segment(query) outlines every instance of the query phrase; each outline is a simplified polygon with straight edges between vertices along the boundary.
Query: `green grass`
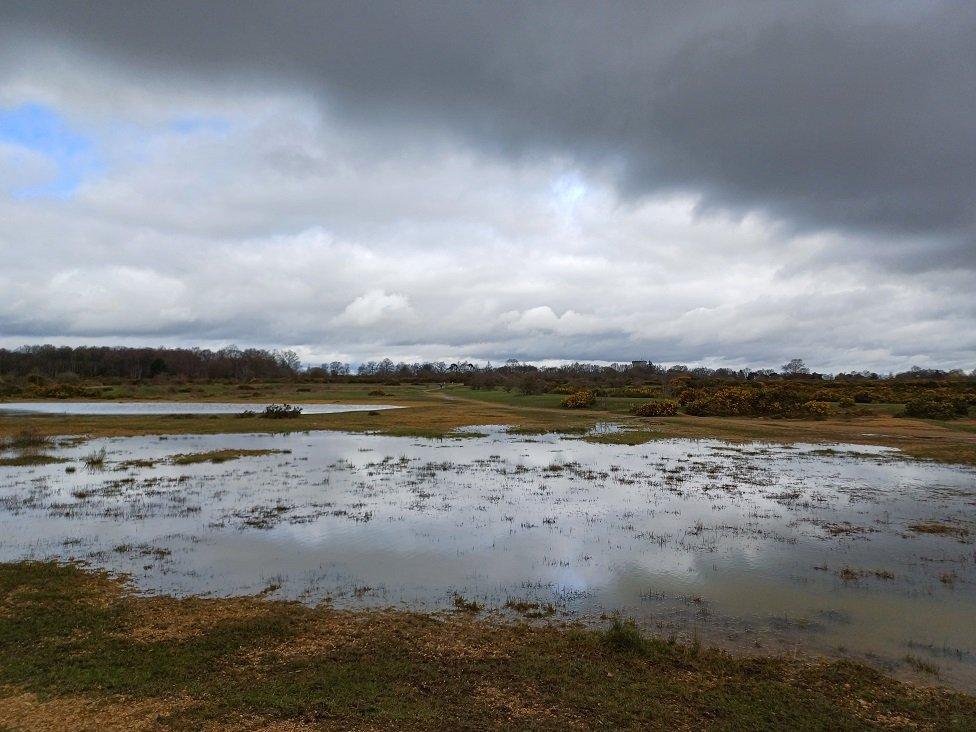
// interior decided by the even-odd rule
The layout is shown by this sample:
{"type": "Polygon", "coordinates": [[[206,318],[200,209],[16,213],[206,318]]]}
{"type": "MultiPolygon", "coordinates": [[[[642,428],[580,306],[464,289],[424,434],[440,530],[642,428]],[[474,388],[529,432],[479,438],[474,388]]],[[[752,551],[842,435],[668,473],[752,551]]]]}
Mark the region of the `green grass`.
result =
{"type": "Polygon", "coordinates": [[[42,700],[74,697],[122,705],[143,699],[159,700],[161,726],[188,729],[252,719],[302,722],[334,728],[468,729],[564,729],[575,726],[611,729],[862,729],[899,716],[909,725],[959,730],[976,728],[976,698],[942,690],[909,688],[855,663],[804,662],[782,658],[738,658],[721,652],[644,636],[631,622],[615,619],[606,633],[580,629],[493,623],[477,619],[473,607],[445,617],[390,611],[349,613],[270,600],[179,600],[131,595],[104,576],[53,563],[0,564],[0,716],[9,689],[32,692],[42,700]],[[169,634],[145,634],[162,626],[169,634]]]}

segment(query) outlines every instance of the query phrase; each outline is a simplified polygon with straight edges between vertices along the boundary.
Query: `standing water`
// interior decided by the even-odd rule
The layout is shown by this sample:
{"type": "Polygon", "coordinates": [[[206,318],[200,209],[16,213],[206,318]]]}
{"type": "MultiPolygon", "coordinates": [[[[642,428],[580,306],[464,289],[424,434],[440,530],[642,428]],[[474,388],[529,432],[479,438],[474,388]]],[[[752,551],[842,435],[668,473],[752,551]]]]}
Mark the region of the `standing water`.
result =
{"type": "Polygon", "coordinates": [[[730,445],[713,441],[667,440],[636,446],[607,445],[554,435],[527,439],[492,429],[484,438],[435,440],[326,432],[290,434],[112,438],[61,446],[51,454],[64,462],[0,469],[0,560],[59,558],[129,573],[141,591],[222,596],[269,591],[273,596],[352,607],[395,606],[426,610],[450,608],[457,595],[507,615],[604,623],[606,614],[619,611],[659,633],[768,652],[794,648],[867,660],[897,674],[919,659],[939,670],[943,681],[976,690],[976,521],[976,470],[904,460],[890,449],[859,446],[730,445]],[[216,450],[249,450],[255,453],[223,462],[194,462],[184,456],[216,450]],[[84,457],[104,447],[104,462],[84,457]]]}

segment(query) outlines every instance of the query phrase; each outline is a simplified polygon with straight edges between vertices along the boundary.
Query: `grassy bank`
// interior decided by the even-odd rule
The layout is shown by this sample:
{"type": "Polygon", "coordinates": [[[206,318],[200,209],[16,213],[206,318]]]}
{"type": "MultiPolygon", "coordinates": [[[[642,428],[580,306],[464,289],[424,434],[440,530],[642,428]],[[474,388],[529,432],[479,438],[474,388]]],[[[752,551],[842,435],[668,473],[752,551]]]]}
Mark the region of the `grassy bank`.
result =
{"type": "Polygon", "coordinates": [[[968,419],[946,422],[894,417],[887,405],[871,405],[873,412],[864,416],[821,419],[793,419],[674,416],[658,418],[636,418],[629,414],[629,407],[640,400],[618,398],[602,400],[593,409],[569,410],[558,408],[559,395],[523,395],[502,390],[476,390],[463,387],[436,388],[427,386],[299,385],[286,383],[244,385],[206,384],[183,387],[132,386],[115,388],[111,398],[220,401],[365,403],[400,405],[406,409],[332,414],[306,414],[294,419],[239,418],[233,415],[121,416],[0,415],[0,437],[14,435],[26,429],[48,435],[65,434],[99,436],[155,434],[203,434],[321,430],[368,431],[391,435],[441,438],[476,425],[509,425],[525,433],[552,431],[579,431],[601,421],[612,421],[634,431],[627,435],[600,437],[599,441],[633,444],[664,438],[720,439],[729,441],[812,442],[840,442],[889,446],[900,449],[906,456],[962,464],[976,464],[976,420],[968,419]]]}
{"type": "Polygon", "coordinates": [[[976,729],[976,699],[953,692],[908,686],[861,666],[844,662],[808,662],[778,658],[736,658],[718,651],[644,638],[625,623],[606,633],[567,628],[494,623],[467,612],[434,616],[392,611],[346,612],[254,598],[217,600],[138,597],[104,575],[49,563],[0,564],[0,728],[198,729],[202,728],[349,729],[590,729],[862,729],[866,727],[976,729]]]}

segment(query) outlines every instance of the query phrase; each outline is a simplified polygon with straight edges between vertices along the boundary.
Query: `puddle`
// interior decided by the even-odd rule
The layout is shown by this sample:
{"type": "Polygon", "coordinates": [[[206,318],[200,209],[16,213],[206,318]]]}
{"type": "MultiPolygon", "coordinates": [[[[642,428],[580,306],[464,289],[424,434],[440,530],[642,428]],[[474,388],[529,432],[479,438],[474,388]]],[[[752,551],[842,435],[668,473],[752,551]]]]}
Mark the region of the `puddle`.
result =
{"type": "Polygon", "coordinates": [[[636,446],[595,444],[568,435],[516,436],[493,428],[482,438],[435,440],[322,432],[281,435],[221,435],[98,439],[52,451],[67,462],[31,467],[0,467],[0,559],[68,558],[130,573],[141,591],[215,596],[256,593],[273,586],[272,596],[347,607],[396,606],[427,610],[452,608],[456,593],[498,611],[606,624],[601,616],[618,610],[657,632],[761,651],[800,650],[859,658],[896,673],[905,671],[907,654],[940,668],[941,681],[976,690],[976,470],[903,460],[889,449],[849,445],[731,445],[715,441],[663,440],[636,446]],[[280,451],[214,463],[173,464],[172,456],[221,450],[280,451]],[[86,469],[83,457],[104,447],[104,470],[86,469]],[[911,527],[948,526],[942,534],[911,527]]]}

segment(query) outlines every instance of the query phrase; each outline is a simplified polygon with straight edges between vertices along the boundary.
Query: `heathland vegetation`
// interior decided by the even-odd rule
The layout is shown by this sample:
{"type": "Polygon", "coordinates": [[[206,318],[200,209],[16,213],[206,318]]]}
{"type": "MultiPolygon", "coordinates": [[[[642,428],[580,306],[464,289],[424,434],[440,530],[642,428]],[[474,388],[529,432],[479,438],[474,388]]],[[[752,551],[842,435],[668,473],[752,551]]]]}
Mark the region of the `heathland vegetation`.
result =
{"type": "Polygon", "coordinates": [[[0,402],[28,400],[79,400],[216,401],[261,404],[249,420],[230,415],[109,416],[4,414],[0,409],[0,435],[12,436],[29,427],[39,434],[110,435],[220,433],[328,429],[432,437],[472,434],[469,427],[493,423],[525,431],[583,431],[600,421],[620,423],[626,430],[585,439],[632,444],[670,437],[791,442],[852,442],[897,447],[907,456],[976,464],[976,424],[969,414],[976,399],[976,377],[972,373],[918,368],[895,374],[858,373],[812,374],[796,359],[778,369],[748,370],[664,367],[645,361],[605,366],[584,363],[545,368],[513,361],[500,364],[366,362],[355,369],[341,362],[302,368],[294,354],[252,350],[85,348],[36,346],[0,351],[0,402]],[[296,414],[264,409],[271,404],[319,402],[398,405],[409,409],[332,414],[296,414]]]}
{"type": "MultiPolygon", "coordinates": [[[[77,728],[161,728],[319,726],[338,728],[665,728],[861,729],[867,727],[968,729],[976,725],[976,703],[971,696],[899,683],[863,665],[798,658],[735,656],[691,641],[648,637],[627,621],[606,619],[603,632],[548,619],[544,626],[495,622],[475,600],[457,597],[453,613],[423,614],[389,611],[344,611],[258,597],[213,599],[138,596],[104,575],[61,564],[17,562],[0,565],[0,729],[41,728],[70,720],[77,728]]],[[[905,456],[976,465],[976,374],[916,368],[900,374],[813,374],[795,360],[773,371],[662,367],[646,362],[606,366],[575,364],[548,368],[510,361],[500,365],[370,362],[353,369],[342,363],[303,368],[294,354],[255,350],[76,348],[41,346],[0,352],[0,467],[16,471],[63,461],[56,449],[69,434],[81,441],[98,436],[335,430],[437,438],[475,436],[481,425],[505,425],[521,436],[555,431],[593,442],[633,445],[670,437],[787,442],[849,442],[898,447],[905,456]],[[110,401],[117,400],[242,402],[241,411],[229,414],[88,415],[3,413],[2,401],[110,401]],[[319,401],[405,407],[312,415],[300,405],[319,401]],[[602,421],[623,429],[591,432],[602,421]]],[[[165,464],[188,469],[258,457],[264,450],[218,445],[200,451],[175,453],[165,464]]],[[[105,448],[84,454],[78,467],[91,472],[105,469],[105,448]]],[[[911,527],[912,535],[945,531],[945,523],[911,527]]],[[[76,466],[50,465],[63,474],[76,466]]]]}
{"type": "Polygon", "coordinates": [[[314,384],[372,384],[368,397],[388,395],[380,386],[451,384],[485,392],[496,390],[528,396],[547,394],[558,396],[558,406],[575,409],[605,408],[611,399],[638,401],[632,408],[638,416],[668,416],[680,413],[696,416],[821,418],[839,414],[858,415],[865,405],[886,405],[909,417],[948,420],[967,416],[970,407],[976,404],[976,371],[921,369],[883,375],[866,371],[827,375],[810,372],[798,358],[777,369],[714,369],[676,365],[667,368],[645,361],[605,366],[579,363],[555,367],[540,367],[511,360],[497,366],[439,362],[395,363],[389,359],[361,364],[355,369],[341,362],[303,368],[295,352],[229,348],[216,351],[191,349],[28,346],[14,350],[0,349],[0,399],[80,399],[119,398],[129,386],[169,386],[172,394],[200,383],[237,384],[240,398],[246,398],[249,383],[272,380],[303,384],[307,393],[314,384]]]}

